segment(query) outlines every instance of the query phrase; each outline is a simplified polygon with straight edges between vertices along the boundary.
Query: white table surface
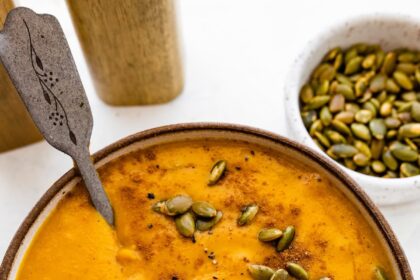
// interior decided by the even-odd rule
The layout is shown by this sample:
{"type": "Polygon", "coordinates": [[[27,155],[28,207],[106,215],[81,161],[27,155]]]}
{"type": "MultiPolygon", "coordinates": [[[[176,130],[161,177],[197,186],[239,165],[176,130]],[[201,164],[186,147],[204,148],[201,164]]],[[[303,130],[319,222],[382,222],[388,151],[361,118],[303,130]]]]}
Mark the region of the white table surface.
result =
{"type": "MultiPolygon", "coordinates": [[[[406,1],[367,1],[355,0],[343,2],[331,0],[306,1],[232,0],[183,0],[178,2],[180,29],[184,55],[185,77],[185,89],[177,99],[165,105],[129,107],[111,107],[103,103],[96,95],[64,1],[60,0],[17,0],[17,4],[29,7],[40,13],[49,13],[55,15],[61,23],[66,34],[92,107],[95,122],[90,149],[96,151],[120,138],[145,129],[172,123],[202,121],[218,121],[245,124],[269,130],[287,136],[283,107],[283,84],[292,61],[303,48],[309,39],[335,22],[355,15],[379,12],[408,14],[420,18],[418,0],[406,1]]],[[[71,167],[71,160],[44,142],[42,142],[0,155],[0,259],[4,254],[7,246],[19,225],[35,203],[52,183],[71,167]]],[[[394,207],[381,208],[397,235],[409,259],[415,278],[420,280],[420,202],[394,207]]]]}

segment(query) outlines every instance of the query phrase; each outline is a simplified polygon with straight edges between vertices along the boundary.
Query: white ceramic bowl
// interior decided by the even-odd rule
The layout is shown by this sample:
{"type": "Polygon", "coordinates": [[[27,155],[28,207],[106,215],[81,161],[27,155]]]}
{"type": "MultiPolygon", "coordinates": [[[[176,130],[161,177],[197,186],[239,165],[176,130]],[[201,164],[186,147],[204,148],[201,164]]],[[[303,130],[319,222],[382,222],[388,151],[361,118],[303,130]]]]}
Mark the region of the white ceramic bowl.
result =
{"type": "Polygon", "coordinates": [[[404,15],[395,15],[373,14],[349,19],[333,26],[309,42],[306,47],[293,63],[285,87],[286,99],[285,110],[290,132],[290,137],[320,152],[331,161],[338,165],[353,177],[378,205],[388,205],[404,203],[420,199],[420,176],[407,178],[387,179],[367,175],[353,171],[337,163],[320,150],[312,140],[304,126],[300,116],[299,103],[299,93],[302,85],[307,82],[312,71],[319,63],[327,51],[337,46],[345,48],[359,42],[380,44],[385,51],[401,47],[405,47],[420,50],[420,21],[404,15]]]}

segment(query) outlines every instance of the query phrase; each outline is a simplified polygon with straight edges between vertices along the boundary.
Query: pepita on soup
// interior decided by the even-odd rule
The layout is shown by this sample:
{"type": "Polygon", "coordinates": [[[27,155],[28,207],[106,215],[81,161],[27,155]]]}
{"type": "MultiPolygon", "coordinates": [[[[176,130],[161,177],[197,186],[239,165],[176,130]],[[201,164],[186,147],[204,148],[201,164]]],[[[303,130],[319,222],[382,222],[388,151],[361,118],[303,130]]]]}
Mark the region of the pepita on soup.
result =
{"type": "Polygon", "coordinates": [[[420,163],[418,150],[420,143],[420,51],[400,48],[386,53],[377,45],[358,43],[346,49],[337,47],[327,52],[319,66],[315,68],[308,82],[303,85],[300,93],[301,115],[305,126],[316,143],[326,154],[348,168],[365,174],[387,178],[404,177],[419,175],[420,163]]]}

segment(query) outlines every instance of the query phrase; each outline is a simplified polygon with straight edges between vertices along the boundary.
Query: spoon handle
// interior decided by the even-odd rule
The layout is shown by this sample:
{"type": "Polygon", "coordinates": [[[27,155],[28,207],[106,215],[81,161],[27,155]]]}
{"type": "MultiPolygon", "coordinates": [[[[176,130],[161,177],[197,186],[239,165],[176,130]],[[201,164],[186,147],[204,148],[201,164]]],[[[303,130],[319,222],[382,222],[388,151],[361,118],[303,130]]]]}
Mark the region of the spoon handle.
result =
{"type": "Polygon", "coordinates": [[[39,15],[26,8],[17,8],[10,11],[6,19],[4,27],[0,32],[0,59],[3,64],[32,118],[48,143],[72,157],[77,164],[94,205],[111,226],[114,221],[112,208],[91,161],[88,148],[93,124],[93,118],[88,101],[70,50],[60,25],[56,18],[50,15],[39,15]]]}

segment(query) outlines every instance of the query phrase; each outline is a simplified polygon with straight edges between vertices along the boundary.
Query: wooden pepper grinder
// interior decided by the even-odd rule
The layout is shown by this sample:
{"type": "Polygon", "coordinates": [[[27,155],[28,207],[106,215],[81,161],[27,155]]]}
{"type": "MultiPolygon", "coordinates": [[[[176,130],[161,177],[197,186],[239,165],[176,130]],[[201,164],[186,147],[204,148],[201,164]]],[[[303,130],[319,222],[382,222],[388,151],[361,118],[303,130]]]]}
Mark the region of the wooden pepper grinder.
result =
{"type": "MultiPolygon", "coordinates": [[[[41,140],[42,137],[32,120],[22,102],[16,90],[2,64],[0,62],[0,152],[2,152],[41,140]]],[[[2,29],[7,13],[13,8],[13,4],[11,0],[2,0],[0,3],[0,29],[2,29]]]]}
{"type": "Polygon", "coordinates": [[[126,0],[122,1],[102,0],[68,0],[67,2],[87,60],[99,96],[107,103],[113,105],[132,105],[155,104],[169,101],[176,97],[181,91],[183,86],[183,78],[177,36],[174,5],[173,0],[126,0]]]}

